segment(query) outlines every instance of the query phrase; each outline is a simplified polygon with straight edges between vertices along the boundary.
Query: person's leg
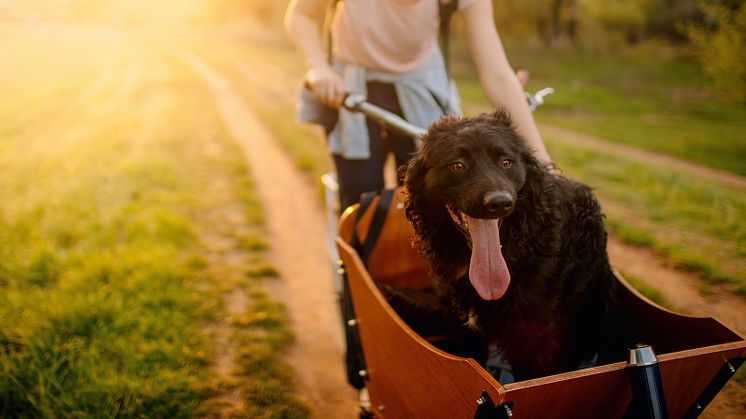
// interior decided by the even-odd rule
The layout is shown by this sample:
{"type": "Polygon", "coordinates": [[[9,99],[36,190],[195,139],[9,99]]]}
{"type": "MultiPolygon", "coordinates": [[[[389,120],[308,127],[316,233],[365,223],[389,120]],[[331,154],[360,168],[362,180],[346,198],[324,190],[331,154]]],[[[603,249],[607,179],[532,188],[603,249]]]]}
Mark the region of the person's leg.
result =
{"type": "MultiPolygon", "coordinates": [[[[402,165],[406,164],[412,157],[415,151],[415,143],[414,139],[391,128],[387,128],[385,136],[384,144],[386,152],[393,152],[397,169],[402,165]]],[[[403,112],[399,104],[395,88],[392,84],[372,82],[368,84],[368,100],[372,103],[385,109],[403,118],[403,112]]],[[[401,180],[397,183],[401,184],[401,180]]],[[[399,178],[397,173],[397,180],[399,178]]]]}
{"type": "Polygon", "coordinates": [[[397,133],[396,136],[390,137],[390,146],[393,153],[394,153],[395,159],[397,182],[401,187],[403,180],[401,175],[402,166],[407,165],[416,151],[414,139],[406,135],[397,133]]]}
{"type": "Polygon", "coordinates": [[[332,155],[335,166],[339,188],[340,204],[340,213],[344,211],[347,207],[360,201],[360,195],[365,192],[379,190],[383,188],[383,177],[382,172],[384,159],[383,156],[383,148],[378,140],[378,147],[371,146],[371,155],[370,159],[360,160],[347,159],[337,154],[332,155]]]}
{"type": "MultiPolygon", "coordinates": [[[[384,144],[386,150],[394,154],[397,171],[400,166],[407,164],[414,154],[416,150],[414,138],[408,136],[397,131],[392,128],[388,128],[385,135],[384,144]]],[[[396,88],[390,84],[373,82],[368,84],[368,94],[370,102],[379,106],[394,114],[404,118],[404,113],[399,105],[399,100],[396,94],[396,88]]],[[[397,178],[399,185],[401,182],[397,172],[397,178]]]]}
{"type": "MultiPolygon", "coordinates": [[[[332,158],[337,176],[340,206],[339,211],[343,212],[347,207],[359,201],[360,195],[364,192],[382,189],[383,185],[382,169],[384,158],[384,151],[381,146],[379,126],[368,121],[368,127],[371,138],[371,157],[367,159],[347,159],[340,155],[332,154],[332,158]]],[[[329,107],[329,117],[322,119],[322,125],[327,136],[334,129],[338,119],[338,110],[329,107]]]]}
{"type": "MultiPolygon", "coordinates": [[[[379,121],[367,118],[367,126],[369,133],[370,151],[371,155],[369,159],[363,160],[350,160],[338,155],[333,155],[339,185],[340,205],[340,211],[355,203],[359,202],[360,195],[365,192],[381,190],[384,186],[383,169],[386,157],[390,151],[394,152],[396,158],[397,166],[405,163],[410,159],[415,148],[413,139],[397,132],[390,128],[383,128],[379,121]]],[[[403,117],[394,86],[390,84],[370,81],[367,85],[368,94],[367,98],[368,102],[403,117]]]]}

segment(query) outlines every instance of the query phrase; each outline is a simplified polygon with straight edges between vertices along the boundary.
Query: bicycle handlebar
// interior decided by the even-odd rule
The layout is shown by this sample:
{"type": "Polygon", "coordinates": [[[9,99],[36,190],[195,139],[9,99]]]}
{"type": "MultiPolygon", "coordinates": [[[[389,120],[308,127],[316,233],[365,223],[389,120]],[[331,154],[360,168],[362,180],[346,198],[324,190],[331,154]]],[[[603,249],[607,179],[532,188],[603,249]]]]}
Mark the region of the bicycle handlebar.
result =
{"type": "Polygon", "coordinates": [[[426,129],[414,125],[408,122],[399,116],[375,105],[369,103],[364,95],[358,94],[352,94],[346,96],[343,102],[343,106],[350,111],[361,112],[375,119],[380,121],[402,133],[415,139],[419,139],[426,133],[426,129]]]}
{"type": "MultiPolygon", "coordinates": [[[[419,145],[419,140],[427,131],[425,128],[419,127],[408,122],[401,117],[380,107],[367,102],[366,96],[361,94],[346,94],[342,104],[345,109],[355,112],[361,112],[414,139],[418,147],[419,145]]],[[[553,88],[547,87],[540,90],[533,94],[525,92],[529,107],[534,112],[538,107],[544,103],[544,97],[555,92],[553,88]]],[[[311,88],[310,83],[304,82],[304,86],[310,90],[311,88]]]]}
{"type": "MultiPolygon", "coordinates": [[[[342,104],[344,108],[354,112],[361,112],[412,138],[417,142],[426,133],[426,129],[412,124],[395,114],[368,102],[364,94],[347,94],[342,104]]],[[[531,111],[535,111],[540,106],[544,103],[544,97],[555,92],[553,88],[547,87],[540,90],[533,94],[526,92],[525,93],[531,111]]]]}

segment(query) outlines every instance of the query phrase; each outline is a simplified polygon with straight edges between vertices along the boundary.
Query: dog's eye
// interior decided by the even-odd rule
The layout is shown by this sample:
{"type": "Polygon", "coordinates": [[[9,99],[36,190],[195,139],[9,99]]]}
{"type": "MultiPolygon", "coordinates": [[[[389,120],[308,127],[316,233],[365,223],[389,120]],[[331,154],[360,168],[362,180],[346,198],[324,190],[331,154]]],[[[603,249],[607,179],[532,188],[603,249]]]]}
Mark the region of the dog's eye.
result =
{"type": "Polygon", "coordinates": [[[465,167],[464,163],[460,162],[461,161],[458,161],[451,163],[449,166],[450,169],[455,172],[460,172],[464,171],[466,167],[465,167]]]}
{"type": "Polygon", "coordinates": [[[511,167],[512,165],[512,161],[509,159],[504,159],[500,162],[499,167],[503,169],[507,169],[511,167]]]}

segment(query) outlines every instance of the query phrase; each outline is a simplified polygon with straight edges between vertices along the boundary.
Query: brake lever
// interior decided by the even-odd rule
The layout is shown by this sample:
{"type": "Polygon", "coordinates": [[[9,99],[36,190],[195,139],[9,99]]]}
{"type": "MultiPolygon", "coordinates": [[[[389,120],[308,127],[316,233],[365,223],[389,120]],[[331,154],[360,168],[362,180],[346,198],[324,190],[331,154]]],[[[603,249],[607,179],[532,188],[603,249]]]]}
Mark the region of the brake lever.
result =
{"type": "Polygon", "coordinates": [[[549,95],[554,93],[554,89],[550,87],[546,87],[537,91],[536,93],[532,94],[528,92],[524,92],[526,97],[531,111],[535,111],[539,106],[543,105],[545,96],[549,95]]]}

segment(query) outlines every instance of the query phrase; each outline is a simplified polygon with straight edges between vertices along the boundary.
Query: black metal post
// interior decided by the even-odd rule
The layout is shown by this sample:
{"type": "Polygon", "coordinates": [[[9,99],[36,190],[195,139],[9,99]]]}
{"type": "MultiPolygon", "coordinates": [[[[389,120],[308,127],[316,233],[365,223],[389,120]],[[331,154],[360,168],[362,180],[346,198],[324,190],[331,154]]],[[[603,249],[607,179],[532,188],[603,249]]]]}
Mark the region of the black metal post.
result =
{"type": "Polygon", "coordinates": [[[692,419],[697,418],[725,385],[728,381],[736,372],[743,363],[745,358],[735,358],[726,362],[722,369],[718,373],[693,404],[687,412],[683,415],[682,419],[692,419]]]}
{"type": "Polygon", "coordinates": [[[651,346],[643,344],[638,344],[629,350],[628,368],[632,390],[632,400],[624,416],[625,419],[667,419],[668,416],[658,362],[657,358],[651,346]]]}

